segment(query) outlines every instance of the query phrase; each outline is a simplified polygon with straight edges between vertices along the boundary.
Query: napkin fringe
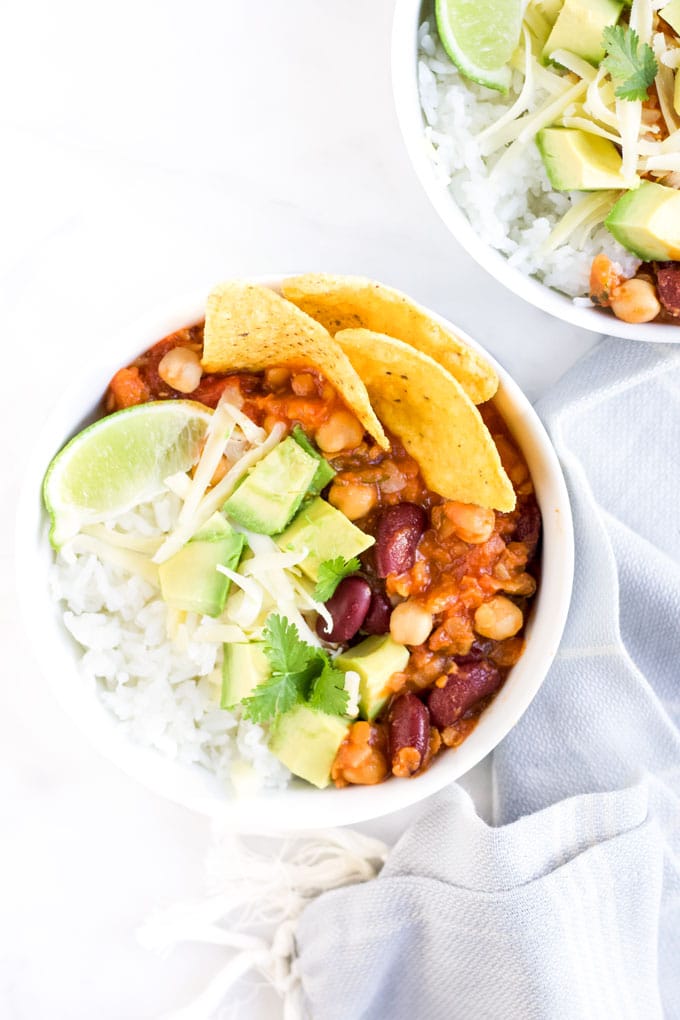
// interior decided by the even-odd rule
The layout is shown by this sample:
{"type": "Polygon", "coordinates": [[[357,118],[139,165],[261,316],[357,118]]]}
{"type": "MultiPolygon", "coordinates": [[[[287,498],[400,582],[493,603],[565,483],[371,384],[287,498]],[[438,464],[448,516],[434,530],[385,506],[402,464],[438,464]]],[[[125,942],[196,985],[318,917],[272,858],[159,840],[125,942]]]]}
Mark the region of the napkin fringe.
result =
{"type": "MultiPolygon", "coordinates": [[[[226,962],[194,1000],[182,1008],[166,1013],[158,1020],[210,1020],[226,1002],[240,978],[252,971],[258,972],[282,999],[284,1020],[304,1020],[305,1009],[301,982],[297,971],[295,934],[299,917],[307,905],[323,892],[370,880],[378,874],[387,858],[388,846],[381,841],[349,829],[322,830],[306,837],[250,837],[264,845],[257,850],[244,839],[223,828],[216,836],[208,857],[209,884],[212,890],[207,896],[178,903],[149,917],[136,934],[142,947],[165,955],[181,943],[201,943],[224,947],[228,954],[226,962]]],[[[236,1011],[241,1004],[234,1001],[230,1004],[236,1011]]]]}

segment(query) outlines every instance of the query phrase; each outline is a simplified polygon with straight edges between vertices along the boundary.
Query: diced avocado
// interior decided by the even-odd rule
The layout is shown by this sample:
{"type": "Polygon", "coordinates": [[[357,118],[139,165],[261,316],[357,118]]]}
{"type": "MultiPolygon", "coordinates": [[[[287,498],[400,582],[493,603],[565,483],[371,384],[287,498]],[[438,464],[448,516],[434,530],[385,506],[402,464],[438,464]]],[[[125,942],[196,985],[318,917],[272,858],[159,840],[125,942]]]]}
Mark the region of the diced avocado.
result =
{"type": "Polygon", "coordinates": [[[246,540],[244,536],[235,532],[220,514],[215,514],[191,540],[158,568],[162,597],[167,604],[176,609],[212,616],[219,616],[223,610],[230,585],[230,579],[217,570],[218,564],[234,569],[238,566],[246,540]]]}
{"type": "Polygon", "coordinates": [[[342,556],[346,561],[374,545],[375,539],[358,528],[343,514],[321,498],[316,498],[305,505],[295,519],[286,530],[274,539],[282,551],[292,551],[299,552],[306,548],[309,552],[300,565],[301,570],[314,581],[318,581],[318,568],[323,561],[342,556]]]}
{"type": "Polygon", "coordinates": [[[330,783],[331,769],[338,749],[349,732],[350,722],[345,718],[325,713],[305,705],[297,705],[288,712],[278,717],[272,729],[269,741],[269,750],[295,775],[320,788],[326,787],[330,783]]]}
{"type": "Polygon", "coordinates": [[[390,693],[387,684],[392,675],[405,669],[409,658],[409,651],[405,646],[397,643],[388,634],[371,636],[335,658],[335,665],[344,671],[355,670],[360,676],[360,697],[359,701],[360,715],[369,720],[374,719],[383,707],[390,693]]]}
{"type": "Polygon", "coordinates": [[[334,469],[315,447],[300,426],[295,426],[292,433],[292,438],[308,453],[317,458],[319,464],[309,489],[308,495],[318,495],[334,477],[336,473],[334,469]]]}
{"type": "Polygon", "coordinates": [[[273,535],[282,531],[294,515],[308,491],[318,469],[318,459],[308,453],[291,437],[287,437],[255,465],[242,483],[226,502],[223,508],[226,513],[249,530],[262,534],[273,535]]]}
{"type": "Polygon", "coordinates": [[[658,11],[660,17],[680,36],[680,0],[670,0],[672,1],[658,11]]]}
{"type": "Polygon", "coordinates": [[[539,11],[551,24],[554,24],[564,4],[564,0],[534,0],[533,7],[539,11]]]}
{"type": "Polygon", "coordinates": [[[566,50],[584,59],[596,66],[604,59],[603,33],[604,29],[617,23],[624,5],[623,0],[565,0],[543,50],[543,61],[549,61],[556,50],[566,50]]]}
{"type": "Polygon", "coordinates": [[[221,707],[227,709],[234,707],[253,692],[254,688],[267,679],[270,673],[270,664],[263,650],[263,645],[260,641],[249,643],[225,643],[222,673],[221,707]]]}
{"type": "Polygon", "coordinates": [[[539,131],[536,136],[536,142],[551,183],[556,190],[565,191],[579,190],[589,191],[625,188],[640,182],[637,176],[634,182],[626,181],[621,172],[622,160],[617,148],[611,141],[578,129],[551,127],[539,131]]]}
{"type": "Polygon", "coordinates": [[[625,193],[614,206],[605,221],[607,228],[622,245],[638,257],[646,261],[657,260],[661,261],[680,260],[680,190],[647,181],[643,181],[637,190],[625,193]]]}

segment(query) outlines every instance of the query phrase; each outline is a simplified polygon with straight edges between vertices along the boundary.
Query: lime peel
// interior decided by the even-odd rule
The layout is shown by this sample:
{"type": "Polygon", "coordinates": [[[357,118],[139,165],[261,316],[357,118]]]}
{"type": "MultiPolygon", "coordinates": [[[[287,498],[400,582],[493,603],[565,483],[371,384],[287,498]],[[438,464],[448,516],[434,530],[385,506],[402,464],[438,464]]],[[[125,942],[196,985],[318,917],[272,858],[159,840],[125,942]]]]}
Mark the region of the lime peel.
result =
{"type": "Polygon", "coordinates": [[[51,518],[50,541],[56,550],[87,525],[106,521],[162,493],[166,477],[181,471],[187,471],[198,459],[213,411],[198,402],[188,400],[150,402],[125,409],[98,420],[71,439],[54,458],[48,468],[43,485],[43,500],[51,518]]]}
{"type": "Polygon", "coordinates": [[[435,9],[437,28],[443,47],[464,76],[477,83],[504,93],[508,91],[511,83],[512,73],[509,62],[519,43],[522,23],[522,0],[436,0],[435,9]]]}

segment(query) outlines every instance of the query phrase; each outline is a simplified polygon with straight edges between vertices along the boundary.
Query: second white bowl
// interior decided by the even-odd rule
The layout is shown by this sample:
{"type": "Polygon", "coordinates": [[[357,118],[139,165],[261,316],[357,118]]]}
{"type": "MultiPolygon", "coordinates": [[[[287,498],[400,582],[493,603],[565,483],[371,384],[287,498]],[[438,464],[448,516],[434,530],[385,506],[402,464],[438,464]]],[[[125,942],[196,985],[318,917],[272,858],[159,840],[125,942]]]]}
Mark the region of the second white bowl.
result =
{"type": "Polygon", "coordinates": [[[419,96],[418,75],[418,30],[430,5],[422,0],[396,0],[392,39],[392,71],[393,91],[397,115],[408,154],[420,182],[435,209],[453,236],[473,259],[512,292],[536,307],[565,321],[597,333],[642,341],[680,343],[680,325],[664,323],[630,324],[622,322],[612,314],[600,309],[575,305],[571,299],[512,266],[502,254],[482,241],[448,189],[437,178],[434,166],[429,156],[424,132],[425,122],[419,96]]]}

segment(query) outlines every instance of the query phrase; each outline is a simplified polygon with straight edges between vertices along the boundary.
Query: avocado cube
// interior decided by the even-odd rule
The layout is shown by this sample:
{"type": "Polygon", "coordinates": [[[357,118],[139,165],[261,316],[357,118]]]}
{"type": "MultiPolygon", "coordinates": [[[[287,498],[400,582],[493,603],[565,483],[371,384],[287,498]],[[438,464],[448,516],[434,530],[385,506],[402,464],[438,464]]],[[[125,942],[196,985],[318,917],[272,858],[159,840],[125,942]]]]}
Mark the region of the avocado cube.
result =
{"type": "Polygon", "coordinates": [[[647,181],[643,181],[637,190],[625,193],[614,206],[605,221],[605,225],[616,239],[627,249],[645,261],[659,261],[680,260],[680,190],[647,181]]]}
{"type": "MultiPolygon", "coordinates": [[[[608,140],[578,129],[552,127],[540,130],[536,136],[536,141],[551,184],[556,190],[567,191],[578,190],[589,191],[627,188],[632,184],[622,176],[622,158],[614,144],[608,140]]],[[[634,183],[639,184],[637,176],[634,183]]]]}
{"type": "Polygon", "coordinates": [[[318,458],[308,453],[291,437],[287,437],[257,463],[224,505],[223,510],[232,518],[246,528],[257,533],[274,535],[282,531],[294,515],[311,486],[319,466],[318,458]]]}
{"type": "Polygon", "coordinates": [[[623,0],[565,0],[543,50],[543,62],[550,61],[552,54],[558,49],[567,50],[598,67],[604,57],[603,34],[604,29],[617,23],[624,6],[623,0]]]}
{"type": "Polygon", "coordinates": [[[323,561],[342,556],[346,560],[358,555],[374,544],[375,539],[358,528],[342,513],[321,498],[316,498],[305,505],[295,519],[286,530],[274,539],[282,551],[301,552],[307,548],[307,557],[299,564],[303,572],[314,581],[318,581],[318,570],[323,561]]]}
{"type": "Polygon", "coordinates": [[[252,694],[255,688],[270,676],[270,664],[264,652],[263,642],[251,642],[249,643],[225,643],[223,653],[222,684],[220,706],[225,709],[230,709],[252,694]]]}
{"type": "Polygon", "coordinates": [[[318,459],[318,467],[308,491],[308,495],[312,496],[319,495],[326,486],[332,480],[336,473],[334,469],[314,446],[306,434],[300,426],[295,426],[292,433],[292,438],[308,453],[318,459]]]}
{"type": "Polygon", "coordinates": [[[552,26],[557,18],[564,4],[564,0],[535,0],[533,5],[548,22],[552,26]]]}
{"type": "Polygon", "coordinates": [[[238,566],[245,543],[245,537],[235,532],[220,514],[215,514],[195,536],[173,556],[158,566],[162,598],[167,604],[175,609],[218,617],[223,611],[230,585],[230,579],[217,570],[218,564],[234,569],[238,566]]]}
{"type": "Polygon", "coordinates": [[[360,715],[369,720],[374,720],[386,702],[391,692],[387,684],[392,675],[405,669],[409,659],[408,648],[396,642],[388,635],[372,635],[335,658],[335,665],[346,672],[350,670],[356,671],[360,676],[359,699],[360,715]]]}
{"type": "Polygon", "coordinates": [[[292,773],[319,788],[325,788],[330,782],[332,766],[339,748],[349,732],[350,722],[346,718],[330,715],[308,706],[300,704],[278,717],[272,729],[269,741],[269,749],[292,773]]]}

